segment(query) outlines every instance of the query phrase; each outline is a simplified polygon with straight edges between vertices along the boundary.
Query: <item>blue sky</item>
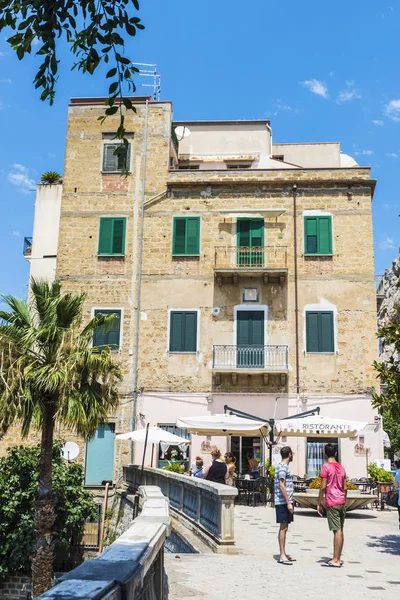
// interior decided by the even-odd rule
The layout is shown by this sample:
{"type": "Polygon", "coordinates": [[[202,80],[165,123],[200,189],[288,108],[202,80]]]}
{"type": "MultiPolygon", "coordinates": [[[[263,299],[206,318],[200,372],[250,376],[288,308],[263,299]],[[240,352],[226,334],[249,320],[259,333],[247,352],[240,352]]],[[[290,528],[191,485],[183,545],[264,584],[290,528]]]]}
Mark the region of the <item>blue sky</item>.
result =
{"type": "MultiPolygon", "coordinates": [[[[237,119],[270,117],[275,142],[340,141],[344,152],[349,153],[362,165],[372,165],[372,176],[378,180],[373,206],[374,221],[376,274],[383,273],[397,255],[400,242],[400,194],[398,180],[400,160],[400,48],[398,41],[400,6],[392,0],[337,1],[329,3],[314,0],[277,2],[257,0],[247,3],[231,0],[192,2],[185,0],[142,0],[140,14],[146,29],[127,42],[127,53],[137,62],[156,63],[162,78],[162,99],[173,100],[174,119],[237,119]]],[[[34,187],[44,170],[63,171],[63,165],[68,101],[71,96],[105,96],[107,89],[103,71],[93,76],[70,72],[73,58],[65,45],[61,51],[62,62],[54,107],[41,102],[31,83],[39,60],[33,56],[20,63],[7,46],[4,35],[0,40],[0,122],[2,142],[0,146],[0,251],[3,259],[0,269],[0,292],[26,296],[28,266],[22,255],[23,236],[31,235],[34,205],[34,187]]]]}

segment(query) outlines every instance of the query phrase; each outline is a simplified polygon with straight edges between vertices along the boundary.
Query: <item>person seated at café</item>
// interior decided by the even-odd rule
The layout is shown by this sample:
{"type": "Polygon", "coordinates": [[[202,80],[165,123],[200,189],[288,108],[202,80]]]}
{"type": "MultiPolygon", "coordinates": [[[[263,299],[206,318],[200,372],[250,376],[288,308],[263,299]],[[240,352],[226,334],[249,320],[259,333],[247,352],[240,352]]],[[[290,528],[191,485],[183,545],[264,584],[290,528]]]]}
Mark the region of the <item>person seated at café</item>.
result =
{"type": "Polygon", "coordinates": [[[225,480],[227,472],[227,465],[221,459],[221,453],[218,447],[214,446],[211,449],[211,458],[212,460],[210,464],[204,468],[203,473],[205,479],[213,482],[218,483],[225,484],[225,480]]]}
{"type": "Polygon", "coordinates": [[[203,460],[201,457],[197,456],[195,462],[193,462],[192,467],[192,476],[194,477],[203,479],[204,478],[203,471],[203,460]]]}
{"type": "Polygon", "coordinates": [[[225,481],[226,484],[232,486],[234,485],[234,475],[236,468],[236,459],[234,455],[230,452],[227,452],[224,457],[227,467],[227,471],[225,481]]]}
{"type": "Polygon", "coordinates": [[[250,477],[253,479],[257,479],[260,477],[259,468],[259,464],[252,453],[247,453],[246,456],[248,462],[249,468],[250,477]]]}

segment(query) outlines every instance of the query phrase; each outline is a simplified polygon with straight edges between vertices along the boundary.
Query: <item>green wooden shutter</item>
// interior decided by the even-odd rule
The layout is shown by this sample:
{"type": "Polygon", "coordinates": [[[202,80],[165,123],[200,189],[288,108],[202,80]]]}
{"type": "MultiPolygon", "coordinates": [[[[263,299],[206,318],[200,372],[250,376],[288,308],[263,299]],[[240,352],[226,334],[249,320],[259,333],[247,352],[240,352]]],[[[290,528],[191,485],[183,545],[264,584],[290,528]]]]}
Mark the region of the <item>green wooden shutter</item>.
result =
{"type": "Polygon", "coordinates": [[[331,219],[330,215],[325,217],[318,217],[318,254],[332,254],[332,244],[331,223],[331,219]]]}
{"type": "Polygon", "coordinates": [[[178,352],[182,351],[182,343],[184,326],[183,321],[183,312],[171,312],[170,317],[170,341],[169,348],[170,352],[178,352]]]}
{"type": "Polygon", "coordinates": [[[238,247],[250,247],[251,233],[250,235],[251,221],[248,219],[237,219],[237,243],[238,247]]]}
{"type": "Polygon", "coordinates": [[[124,255],[125,239],[125,230],[126,218],[121,218],[119,219],[113,219],[113,229],[112,250],[112,254],[119,255],[124,255]]]}
{"type": "Polygon", "coordinates": [[[255,219],[250,221],[250,243],[251,247],[259,247],[263,246],[264,232],[264,219],[255,219]]]}
{"type": "Polygon", "coordinates": [[[93,347],[110,347],[111,350],[117,350],[120,345],[121,319],[121,310],[95,310],[95,315],[100,314],[114,314],[116,317],[111,325],[107,328],[103,326],[97,328],[94,334],[93,341],[93,347]]]}
{"type": "Polygon", "coordinates": [[[173,255],[185,255],[186,239],[186,218],[174,217],[173,228],[173,255]]]}
{"type": "Polygon", "coordinates": [[[334,335],[333,312],[320,312],[319,315],[320,324],[319,331],[319,344],[320,352],[334,352],[334,335]]]}
{"type": "Polygon", "coordinates": [[[170,335],[169,348],[170,352],[196,352],[197,348],[197,311],[173,311],[170,315],[170,335]]]}
{"type": "Polygon", "coordinates": [[[197,348],[197,312],[184,312],[184,351],[187,352],[196,352],[197,348]]]}
{"type": "Polygon", "coordinates": [[[98,249],[98,255],[110,255],[112,252],[113,220],[113,218],[100,218],[99,244],[98,249]]]}
{"type": "Polygon", "coordinates": [[[306,352],[319,352],[319,312],[306,312],[306,352]]]}
{"type": "Polygon", "coordinates": [[[305,254],[314,254],[318,253],[318,236],[317,217],[306,217],[304,222],[305,236],[305,254]]]}
{"type": "Polygon", "coordinates": [[[200,217],[191,217],[187,218],[186,227],[186,246],[185,253],[188,255],[198,255],[200,250],[200,217]]]}
{"type": "Polygon", "coordinates": [[[128,171],[129,171],[130,163],[130,144],[127,145],[129,146],[125,146],[123,144],[120,153],[116,156],[117,170],[121,172],[124,168],[128,171]]]}
{"type": "Polygon", "coordinates": [[[115,172],[117,169],[117,158],[114,153],[117,147],[117,144],[104,144],[103,149],[103,172],[115,172]]]}

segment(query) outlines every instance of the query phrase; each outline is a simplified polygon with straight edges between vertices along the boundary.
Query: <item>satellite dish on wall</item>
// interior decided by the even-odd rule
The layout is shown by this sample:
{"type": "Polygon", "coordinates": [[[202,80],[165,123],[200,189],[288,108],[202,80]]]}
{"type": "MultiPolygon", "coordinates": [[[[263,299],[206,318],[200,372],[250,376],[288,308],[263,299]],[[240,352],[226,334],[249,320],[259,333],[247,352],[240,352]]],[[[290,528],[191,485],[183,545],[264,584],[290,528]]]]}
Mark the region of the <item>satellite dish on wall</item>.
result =
{"type": "Polygon", "coordinates": [[[188,137],[191,133],[190,129],[186,126],[177,126],[175,129],[175,133],[177,137],[178,141],[180,141],[186,137],[188,137]]]}
{"type": "Polygon", "coordinates": [[[62,455],[66,460],[70,461],[75,459],[79,454],[79,445],[74,442],[66,442],[62,448],[62,455]]]}

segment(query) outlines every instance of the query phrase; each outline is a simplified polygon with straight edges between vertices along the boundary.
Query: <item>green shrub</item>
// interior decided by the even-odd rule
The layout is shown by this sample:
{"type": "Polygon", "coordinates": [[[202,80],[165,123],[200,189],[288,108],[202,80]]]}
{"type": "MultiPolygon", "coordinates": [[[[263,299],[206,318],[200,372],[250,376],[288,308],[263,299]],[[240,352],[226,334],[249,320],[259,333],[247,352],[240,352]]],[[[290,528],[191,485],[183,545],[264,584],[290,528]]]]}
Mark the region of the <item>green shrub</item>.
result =
{"type": "MultiPolygon", "coordinates": [[[[8,448],[6,457],[0,459],[0,581],[6,578],[9,572],[30,572],[35,543],[35,537],[33,521],[34,502],[38,492],[38,471],[40,452],[40,446],[31,447],[20,446],[8,448]]],[[[83,468],[74,462],[68,465],[61,455],[61,442],[55,442],[53,449],[53,488],[57,496],[56,507],[57,516],[54,528],[57,534],[56,551],[58,556],[68,556],[72,538],[79,538],[82,534],[86,519],[97,517],[96,506],[90,493],[83,489],[83,468]]]]}
{"type": "Polygon", "coordinates": [[[393,475],[382,468],[377,466],[375,463],[369,463],[367,471],[370,476],[374,481],[379,482],[388,482],[393,483],[393,475]]]}
{"type": "Polygon", "coordinates": [[[163,470],[165,470],[181,474],[184,474],[185,467],[184,464],[178,462],[168,461],[170,463],[166,466],[162,466],[163,470]]]}
{"type": "Polygon", "coordinates": [[[274,478],[275,476],[276,469],[274,465],[271,465],[269,460],[268,458],[265,462],[265,466],[267,475],[271,478],[274,478]]]}
{"type": "MultiPolygon", "coordinates": [[[[311,482],[308,487],[308,489],[320,489],[321,487],[321,479],[322,478],[318,477],[311,481],[311,482]]],[[[359,489],[357,485],[352,482],[347,480],[346,485],[347,490],[357,490],[359,489]]]]}

